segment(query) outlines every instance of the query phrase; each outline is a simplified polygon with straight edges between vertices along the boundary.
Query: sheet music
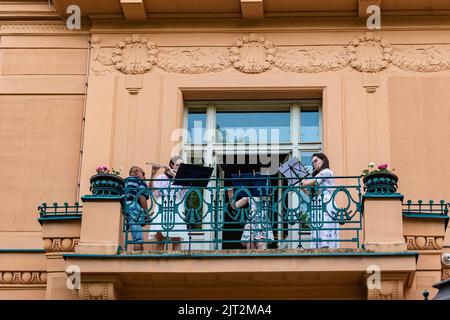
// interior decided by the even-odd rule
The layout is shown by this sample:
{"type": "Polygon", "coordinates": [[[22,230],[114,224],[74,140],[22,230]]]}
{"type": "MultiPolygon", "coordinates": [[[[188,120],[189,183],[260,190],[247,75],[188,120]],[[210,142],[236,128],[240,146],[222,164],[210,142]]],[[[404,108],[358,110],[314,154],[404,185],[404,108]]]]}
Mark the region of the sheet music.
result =
{"type": "Polygon", "coordinates": [[[281,165],[278,169],[287,179],[288,177],[288,182],[293,185],[297,184],[303,179],[309,175],[309,173],[304,165],[295,157],[293,157],[286,162],[281,165]]]}

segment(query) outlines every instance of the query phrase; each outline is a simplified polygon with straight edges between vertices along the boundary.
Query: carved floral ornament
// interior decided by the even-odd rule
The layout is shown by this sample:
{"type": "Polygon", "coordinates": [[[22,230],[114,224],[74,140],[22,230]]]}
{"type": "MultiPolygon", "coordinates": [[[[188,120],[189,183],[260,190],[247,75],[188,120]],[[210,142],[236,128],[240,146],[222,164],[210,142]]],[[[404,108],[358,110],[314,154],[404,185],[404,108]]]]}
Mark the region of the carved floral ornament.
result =
{"type": "Polygon", "coordinates": [[[276,50],[272,41],[266,40],[262,37],[260,37],[255,34],[251,34],[243,37],[234,43],[230,50],[230,59],[233,63],[233,67],[238,70],[245,73],[260,73],[270,69],[275,60],[275,56],[276,50]]]}
{"type": "Polygon", "coordinates": [[[117,43],[112,53],[112,61],[114,64],[116,69],[121,72],[127,74],[140,74],[145,73],[151,69],[157,60],[158,50],[156,45],[144,38],[134,34],[133,36],[125,38],[126,39],[117,43]]]}
{"type": "Polygon", "coordinates": [[[349,67],[359,72],[372,73],[379,72],[393,65],[404,71],[423,72],[436,72],[450,70],[450,46],[423,46],[393,47],[379,36],[369,32],[358,36],[342,47],[299,47],[278,47],[270,40],[253,33],[241,37],[228,48],[220,47],[194,47],[160,48],[154,43],[142,36],[136,35],[129,36],[115,44],[114,48],[102,47],[100,35],[92,35],[92,62],[91,69],[94,74],[112,73],[116,70],[125,74],[144,74],[156,67],[167,72],[187,74],[194,74],[218,72],[231,68],[243,73],[256,74],[266,72],[275,67],[283,71],[301,73],[312,73],[336,71],[349,67]]]}
{"type": "Polygon", "coordinates": [[[372,33],[365,33],[367,34],[361,35],[352,41],[347,47],[347,51],[350,64],[353,68],[361,72],[377,72],[386,68],[392,60],[393,49],[388,43],[372,33]]]}

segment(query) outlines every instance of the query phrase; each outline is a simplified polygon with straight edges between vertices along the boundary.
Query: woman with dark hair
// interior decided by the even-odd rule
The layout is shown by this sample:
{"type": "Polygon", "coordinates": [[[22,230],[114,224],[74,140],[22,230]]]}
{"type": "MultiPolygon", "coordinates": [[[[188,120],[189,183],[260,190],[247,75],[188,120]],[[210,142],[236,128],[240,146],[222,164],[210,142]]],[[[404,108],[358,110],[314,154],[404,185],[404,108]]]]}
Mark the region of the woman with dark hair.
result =
{"type": "Polygon", "coordinates": [[[313,237],[321,240],[314,243],[314,248],[338,248],[339,233],[338,224],[334,222],[333,218],[335,213],[332,197],[335,181],[333,177],[333,173],[330,168],[328,159],[326,155],[322,153],[316,153],[312,155],[312,165],[314,169],[312,174],[315,179],[309,179],[300,181],[302,186],[314,186],[318,187],[316,193],[312,196],[313,206],[322,206],[322,203],[326,203],[326,210],[321,212],[314,210],[311,213],[311,225],[313,228],[313,237]]]}

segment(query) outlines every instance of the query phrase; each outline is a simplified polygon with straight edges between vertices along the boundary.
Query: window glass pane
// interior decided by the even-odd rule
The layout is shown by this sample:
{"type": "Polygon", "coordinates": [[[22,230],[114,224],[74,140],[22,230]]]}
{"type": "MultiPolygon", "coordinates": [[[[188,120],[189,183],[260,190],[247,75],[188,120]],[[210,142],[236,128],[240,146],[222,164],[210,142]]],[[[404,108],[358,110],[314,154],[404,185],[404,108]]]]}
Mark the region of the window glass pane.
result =
{"type": "Polygon", "coordinates": [[[197,150],[193,151],[187,151],[186,154],[186,163],[189,164],[203,165],[204,163],[204,155],[203,151],[197,150]]]}
{"type": "Polygon", "coordinates": [[[313,172],[313,168],[311,162],[311,158],[314,153],[315,152],[306,151],[302,151],[300,156],[300,160],[302,163],[308,170],[311,174],[313,172]]]}
{"type": "Polygon", "coordinates": [[[319,119],[319,111],[305,111],[301,110],[301,133],[300,142],[320,142],[319,119]]]}
{"type": "Polygon", "coordinates": [[[188,131],[189,133],[187,139],[187,143],[197,144],[201,144],[205,142],[205,138],[204,135],[206,127],[206,113],[203,111],[189,111],[188,116],[188,131]]]}
{"type": "Polygon", "coordinates": [[[216,141],[228,143],[271,143],[275,144],[281,142],[290,142],[290,111],[271,111],[269,112],[216,112],[216,141]]]}

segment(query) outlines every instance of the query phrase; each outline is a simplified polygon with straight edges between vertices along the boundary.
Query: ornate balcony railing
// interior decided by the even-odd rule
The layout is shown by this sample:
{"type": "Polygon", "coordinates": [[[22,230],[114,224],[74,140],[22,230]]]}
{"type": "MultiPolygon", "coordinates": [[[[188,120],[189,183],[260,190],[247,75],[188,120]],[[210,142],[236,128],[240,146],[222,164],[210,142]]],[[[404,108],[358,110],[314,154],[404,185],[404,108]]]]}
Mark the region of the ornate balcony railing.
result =
{"type": "Polygon", "coordinates": [[[262,243],[269,248],[306,248],[335,247],[360,248],[360,234],[362,227],[362,200],[360,176],[347,176],[334,178],[337,185],[329,186],[320,183],[322,178],[314,178],[317,185],[304,187],[289,185],[286,179],[274,178],[266,179],[265,185],[248,187],[243,178],[242,186],[233,188],[232,202],[248,203],[240,208],[234,208],[230,203],[228,191],[231,185],[231,179],[212,179],[206,187],[184,187],[172,185],[162,188],[153,186],[158,180],[144,180],[148,187],[134,188],[126,185],[123,205],[124,219],[123,231],[125,235],[124,247],[126,251],[129,244],[143,243],[163,246],[165,251],[171,242],[183,245],[183,249],[196,250],[213,250],[241,248],[250,243],[262,243]],[[148,210],[143,210],[138,204],[140,195],[148,195],[148,210]]]}
{"type": "Polygon", "coordinates": [[[415,204],[412,200],[408,200],[407,202],[402,204],[403,208],[402,210],[403,216],[415,218],[415,217],[420,218],[430,217],[431,218],[437,217],[448,218],[449,208],[449,203],[447,203],[443,200],[440,200],[438,204],[431,200],[427,203],[419,199],[415,204]]]}
{"type": "Polygon", "coordinates": [[[37,220],[41,222],[47,220],[73,219],[77,219],[81,218],[82,212],[82,207],[77,201],[73,205],[69,205],[66,201],[63,205],[59,205],[56,202],[49,206],[47,203],[43,203],[38,207],[40,218],[37,220]]]}

